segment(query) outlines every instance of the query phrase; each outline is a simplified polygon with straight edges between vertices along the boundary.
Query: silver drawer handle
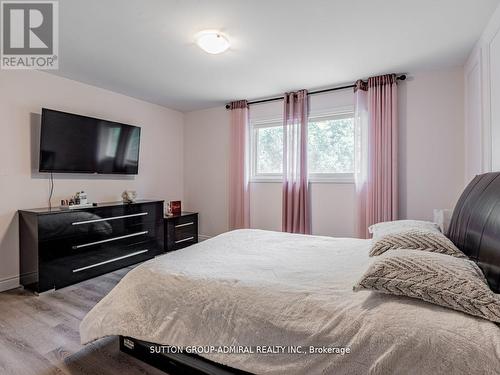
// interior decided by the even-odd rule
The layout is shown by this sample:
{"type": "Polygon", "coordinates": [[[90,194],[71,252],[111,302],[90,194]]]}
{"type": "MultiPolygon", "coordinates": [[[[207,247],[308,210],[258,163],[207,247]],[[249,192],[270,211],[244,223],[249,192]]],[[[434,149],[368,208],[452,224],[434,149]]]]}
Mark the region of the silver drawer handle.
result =
{"type": "Polygon", "coordinates": [[[74,273],[79,272],[96,267],[106,264],[114,262],[120,260],[137,255],[150,251],[148,249],[144,249],[146,250],[143,250],[132,253],[122,256],[114,258],[101,262],[87,266],[76,269],[75,268],[72,272],[74,273]]]}
{"type": "Polygon", "coordinates": [[[105,221],[109,221],[114,220],[127,218],[132,217],[143,216],[148,215],[148,212],[143,212],[141,213],[133,214],[118,216],[113,217],[96,219],[84,221],[77,222],[73,222],[72,225],[76,226],[77,225],[87,224],[105,221]]]}
{"type": "Polygon", "coordinates": [[[173,227],[178,228],[192,225],[195,223],[193,222],[188,222],[188,223],[176,225],[173,227]]]}
{"type": "Polygon", "coordinates": [[[107,239],[85,244],[80,245],[76,245],[71,248],[76,249],[77,249],[94,245],[109,242],[118,240],[131,237],[147,234],[149,232],[147,231],[141,231],[143,232],[139,232],[135,233],[107,239]]]}
{"type": "Polygon", "coordinates": [[[180,240],[173,242],[176,244],[192,240],[195,238],[193,237],[190,237],[180,240]]]}

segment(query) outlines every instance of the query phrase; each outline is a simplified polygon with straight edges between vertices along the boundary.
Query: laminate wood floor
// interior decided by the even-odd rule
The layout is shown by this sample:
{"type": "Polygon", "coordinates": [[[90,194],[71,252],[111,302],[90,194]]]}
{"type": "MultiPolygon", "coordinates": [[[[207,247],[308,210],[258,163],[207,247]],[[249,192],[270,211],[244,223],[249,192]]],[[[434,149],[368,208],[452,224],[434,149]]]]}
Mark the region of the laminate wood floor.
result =
{"type": "Polygon", "coordinates": [[[138,374],[164,375],[166,374],[119,351],[118,337],[108,337],[85,346],[80,345],[79,324],[88,311],[112,289],[125,274],[134,267],[128,267],[69,287],[37,296],[20,288],[0,293],[0,374],[25,375],[41,375],[58,374],[62,375],[79,374],[96,374],[100,375],[115,374],[125,375],[138,374]]]}

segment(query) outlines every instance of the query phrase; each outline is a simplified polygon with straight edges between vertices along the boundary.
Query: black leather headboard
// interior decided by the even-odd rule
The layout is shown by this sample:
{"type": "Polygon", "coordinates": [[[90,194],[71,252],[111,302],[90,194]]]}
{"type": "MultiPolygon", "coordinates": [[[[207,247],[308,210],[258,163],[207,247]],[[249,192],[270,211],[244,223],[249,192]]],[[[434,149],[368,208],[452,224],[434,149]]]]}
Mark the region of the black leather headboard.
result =
{"type": "Polygon", "coordinates": [[[496,293],[500,293],[500,171],[476,176],[465,189],[458,201],[454,210],[447,235],[456,246],[477,263],[484,273],[492,290],[496,293]]]}

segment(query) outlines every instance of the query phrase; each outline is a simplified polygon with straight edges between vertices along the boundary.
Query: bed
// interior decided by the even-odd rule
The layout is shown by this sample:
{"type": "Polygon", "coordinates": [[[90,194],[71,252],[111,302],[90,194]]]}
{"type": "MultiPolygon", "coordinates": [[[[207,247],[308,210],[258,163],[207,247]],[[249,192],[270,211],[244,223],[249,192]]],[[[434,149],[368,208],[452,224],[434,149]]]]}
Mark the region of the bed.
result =
{"type": "MultiPolygon", "coordinates": [[[[497,374],[500,367],[500,327],[495,323],[414,299],[367,292],[353,292],[352,287],[373,260],[368,257],[369,240],[309,236],[254,230],[239,230],[226,233],[193,246],[150,260],[128,273],[114,289],[92,309],[82,322],[80,329],[82,344],[110,335],[121,336],[122,349],[154,362],[161,357],[201,373],[313,374],[400,374],[497,374]],[[154,358],[147,351],[148,343],[167,350],[154,358]],[[173,348],[191,347],[195,351],[188,355],[176,353],[173,348]]],[[[500,249],[490,235],[500,233],[496,209],[500,209],[500,174],[488,174],[477,177],[464,192],[457,205],[450,228],[450,238],[483,268],[492,288],[498,287],[500,249]]]]}

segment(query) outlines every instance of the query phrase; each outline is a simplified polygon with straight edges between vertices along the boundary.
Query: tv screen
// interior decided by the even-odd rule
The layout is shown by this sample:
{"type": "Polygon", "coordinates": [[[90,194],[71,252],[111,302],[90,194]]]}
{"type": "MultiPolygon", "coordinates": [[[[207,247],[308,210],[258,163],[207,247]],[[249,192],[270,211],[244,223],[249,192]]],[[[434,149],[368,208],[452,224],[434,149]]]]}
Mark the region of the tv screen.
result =
{"type": "Polygon", "coordinates": [[[42,113],[40,143],[40,153],[39,172],[75,173],[124,174],[138,174],[138,169],[140,138],[140,127],[118,123],[100,119],[62,112],[43,108],[42,113]]]}

